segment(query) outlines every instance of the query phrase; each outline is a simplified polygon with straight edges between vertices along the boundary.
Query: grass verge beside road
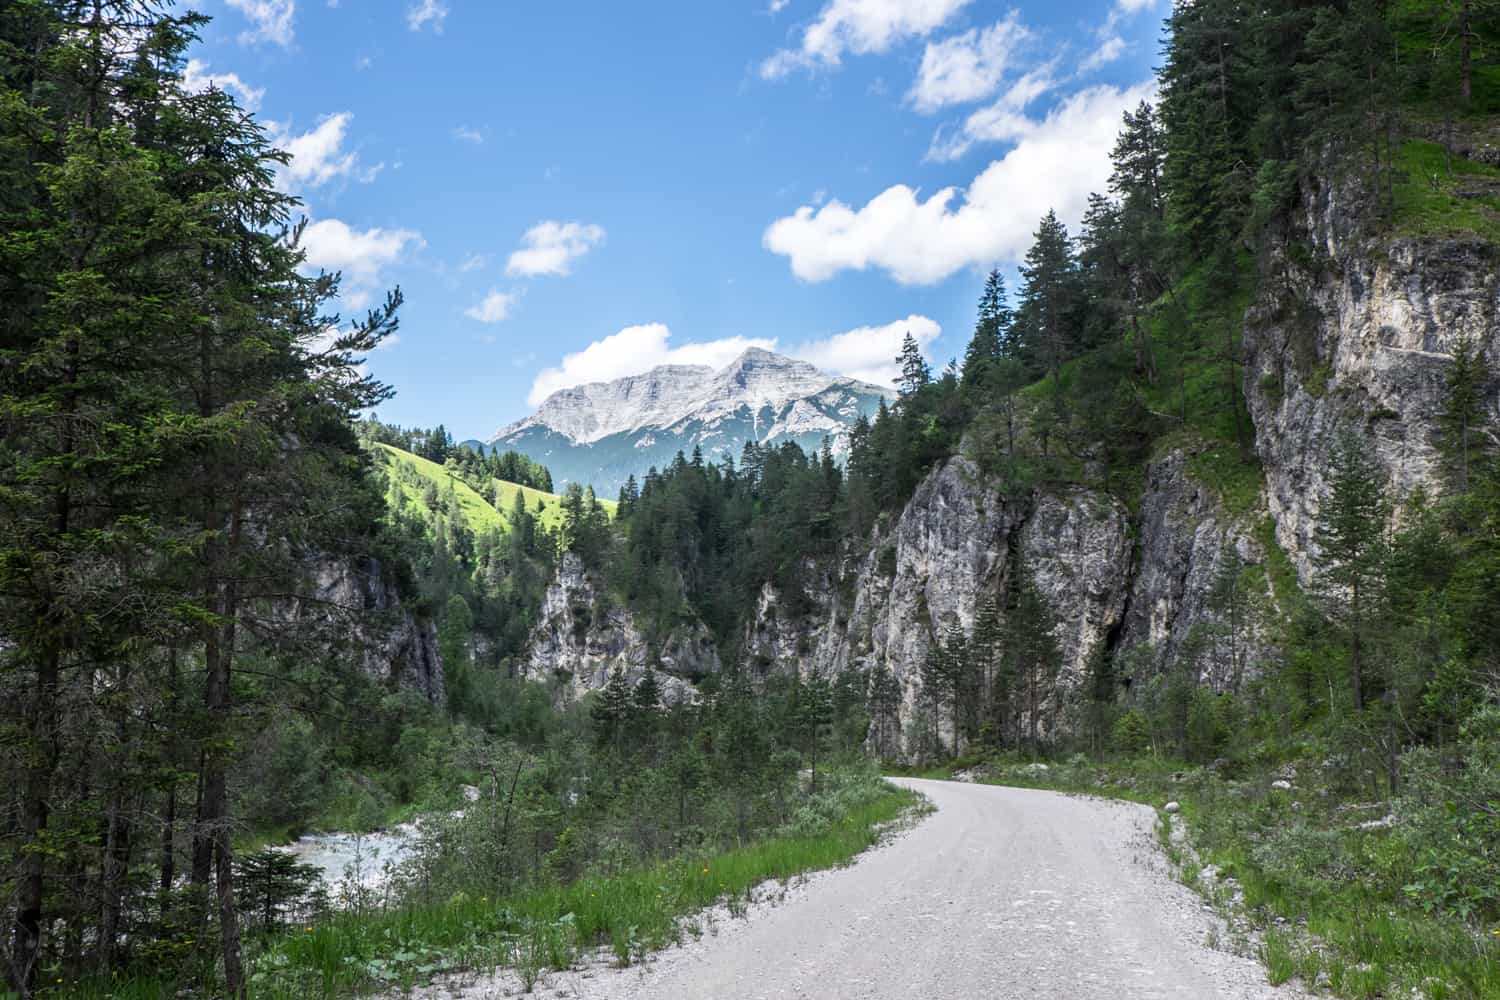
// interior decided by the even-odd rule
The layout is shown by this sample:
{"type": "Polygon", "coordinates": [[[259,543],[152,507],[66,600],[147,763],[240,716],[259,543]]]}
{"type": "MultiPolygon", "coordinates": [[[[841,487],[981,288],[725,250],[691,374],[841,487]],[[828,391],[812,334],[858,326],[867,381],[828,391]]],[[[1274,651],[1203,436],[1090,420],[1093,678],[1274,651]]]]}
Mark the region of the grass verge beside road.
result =
{"type": "MultiPolygon", "coordinates": [[[[817,820],[805,818],[772,837],[709,856],[682,857],[612,875],[587,876],[569,884],[544,887],[507,898],[457,896],[440,905],[369,912],[342,912],[264,942],[249,961],[251,998],[264,1000],[365,996],[403,991],[449,973],[513,969],[523,984],[537,985],[549,971],[571,968],[596,948],[607,948],[619,965],[628,965],[703,930],[695,915],[713,905],[724,903],[732,913],[743,913],[755,886],[845,864],[876,843],[895,822],[919,809],[920,796],[871,776],[837,795],[842,814],[817,820]]],[[[156,980],[125,983],[70,984],[65,995],[136,1000],[174,996],[173,985],[156,980]]]]}

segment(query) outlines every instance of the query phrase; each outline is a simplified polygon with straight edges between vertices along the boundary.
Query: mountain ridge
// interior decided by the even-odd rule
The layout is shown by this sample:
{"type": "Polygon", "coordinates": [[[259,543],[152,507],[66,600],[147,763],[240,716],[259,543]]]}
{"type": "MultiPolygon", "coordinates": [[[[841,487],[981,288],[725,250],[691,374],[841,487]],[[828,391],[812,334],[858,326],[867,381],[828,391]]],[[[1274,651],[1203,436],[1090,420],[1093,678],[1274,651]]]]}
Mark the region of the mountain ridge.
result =
{"type": "Polygon", "coordinates": [[[760,348],[749,348],[721,369],[705,365],[660,365],[640,374],[564,388],[549,395],[531,415],[499,428],[484,446],[516,450],[548,466],[559,482],[590,482],[601,495],[612,495],[630,474],[640,479],[651,466],[663,466],[679,452],[700,448],[709,459],[737,458],[746,441],[774,445],[790,440],[807,450],[817,448],[827,437],[836,456],[846,453],[848,432],[860,415],[872,416],[881,400],[895,398],[891,389],[824,371],[809,363],[760,348]]]}

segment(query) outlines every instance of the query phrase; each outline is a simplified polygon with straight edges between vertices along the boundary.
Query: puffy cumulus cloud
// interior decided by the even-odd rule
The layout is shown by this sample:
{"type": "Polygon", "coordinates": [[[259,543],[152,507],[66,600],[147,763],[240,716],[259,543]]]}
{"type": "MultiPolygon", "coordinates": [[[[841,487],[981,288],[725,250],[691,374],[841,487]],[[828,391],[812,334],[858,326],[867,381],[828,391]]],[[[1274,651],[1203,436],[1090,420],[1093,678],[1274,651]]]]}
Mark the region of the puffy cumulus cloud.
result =
{"type": "Polygon", "coordinates": [[[252,44],[263,40],[284,46],[291,46],[294,36],[293,25],[296,4],[294,0],[226,0],[227,6],[242,13],[252,26],[241,33],[238,38],[242,44],[252,44]]]}
{"type": "Polygon", "coordinates": [[[930,42],[926,45],[917,78],[907,96],[908,103],[920,112],[932,112],[951,105],[966,103],[987,98],[997,91],[1018,49],[1034,36],[1020,21],[1018,13],[1013,10],[1006,18],[982,30],[974,29],[938,42],[930,42]]]}
{"type": "Polygon", "coordinates": [[[823,339],[804,342],[787,351],[789,355],[809,362],[822,369],[879,385],[893,386],[900,373],[896,359],[906,335],[910,333],[926,354],[926,348],[941,334],[941,327],[935,320],[914,313],[904,319],[878,326],[866,326],[839,333],[823,339]]]}
{"type": "Polygon", "coordinates": [[[555,391],[587,383],[607,381],[644,372],[660,365],[705,365],[716,368],[724,367],[750,347],[774,349],[776,340],[736,337],[672,346],[670,329],[665,324],[653,323],[627,327],[614,334],[593,342],[579,352],[566,355],[558,366],[545,369],[536,376],[528,397],[529,406],[537,406],[555,391]]]}
{"type": "Polygon", "coordinates": [[[426,246],[419,233],[410,230],[374,228],[359,230],[338,219],[329,218],[311,222],[303,229],[301,243],[309,267],[331,272],[342,272],[344,282],[341,296],[345,305],[352,309],[363,309],[382,282],[382,273],[385,268],[402,260],[407,251],[426,246]]]}
{"type": "Polygon", "coordinates": [[[406,17],[408,27],[411,31],[420,32],[429,24],[435,33],[441,33],[449,9],[439,0],[421,0],[407,9],[406,17]]]}
{"type": "Polygon", "coordinates": [[[345,111],[325,116],[309,131],[293,135],[279,128],[272,137],[278,146],[290,155],[290,162],[280,171],[288,185],[294,187],[315,187],[335,178],[350,176],[356,172],[357,154],[343,149],[349,125],[353,117],[352,113],[345,111]]]}
{"type": "Polygon", "coordinates": [[[229,92],[237,97],[241,106],[250,111],[258,110],[266,89],[250,86],[236,73],[213,73],[209,71],[209,64],[197,58],[188,61],[182,76],[183,87],[190,92],[199,93],[212,87],[229,92]]]}
{"type": "Polygon", "coordinates": [[[762,63],[759,74],[766,79],[780,78],[799,68],[829,68],[837,66],[845,53],[859,54],[882,53],[906,39],[926,36],[944,25],[968,4],[971,0],[829,0],[814,20],[803,29],[797,47],[779,51],[762,63]]]}
{"type": "Polygon", "coordinates": [[[492,288],[480,302],[464,311],[465,315],[480,322],[490,324],[501,322],[507,318],[518,297],[515,293],[504,293],[492,288]]]}
{"type": "Polygon", "coordinates": [[[523,234],[521,248],[511,253],[508,259],[506,273],[512,276],[532,277],[545,275],[564,276],[570,273],[573,262],[603,242],[606,234],[601,226],[576,222],[560,222],[547,220],[534,225],[523,234]]]}
{"type": "Polygon", "coordinates": [[[834,199],[818,209],[805,205],[771,224],[763,235],[764,247],[789,258],[793,273],[805,281],[823,281],[844,270],[882,269],[903,285],[933,284],[966,267],[1018,261],[1029,245],[1037,219],[1051,207],[1071,227],[1081,218],[1090,192],[1103,190],[1110,171],[1109,155],[1124,111],[1155,95],[1153,81],[1126,88],[1099,86],[1079,91],[1058,104],[1040,122],[1022,119],[1005,123],[1016,143],[1005,155],[982,171],[963,192],[954,187],[941,189],[924,200],[909,185],[893,185],[857,209],[834,199]]]}

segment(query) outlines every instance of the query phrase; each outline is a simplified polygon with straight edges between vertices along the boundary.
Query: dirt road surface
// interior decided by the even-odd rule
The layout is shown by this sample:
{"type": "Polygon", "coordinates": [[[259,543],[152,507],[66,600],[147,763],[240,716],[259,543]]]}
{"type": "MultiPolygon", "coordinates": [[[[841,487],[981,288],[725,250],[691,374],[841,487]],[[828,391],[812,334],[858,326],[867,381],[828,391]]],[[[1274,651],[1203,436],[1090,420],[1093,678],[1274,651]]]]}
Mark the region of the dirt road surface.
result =
{"type": "MultiPolygon", "coordinates": [[[[1155,812],[1146,806],[1032,790],[901,778],[899,782],[926,795],[937,809],[913,830],[864,855],[852,866],[814,876],[776,905],[753,907],[748,920],[721,918],[700,939],[658,955],[641,967],[623,970],[598,968],[549,977],[537,995],[609,1000],[1009,1000],[1053,998],[1060,1000],[1287,1000],[1301,993],[1268,985],[1260,963],[1208,945],[1223,930],[1198,896],[1171,878],[1154,834],[1155,812]]],[[[495,981],[463,992],[469,997],[506,995],[495,981]]]]}

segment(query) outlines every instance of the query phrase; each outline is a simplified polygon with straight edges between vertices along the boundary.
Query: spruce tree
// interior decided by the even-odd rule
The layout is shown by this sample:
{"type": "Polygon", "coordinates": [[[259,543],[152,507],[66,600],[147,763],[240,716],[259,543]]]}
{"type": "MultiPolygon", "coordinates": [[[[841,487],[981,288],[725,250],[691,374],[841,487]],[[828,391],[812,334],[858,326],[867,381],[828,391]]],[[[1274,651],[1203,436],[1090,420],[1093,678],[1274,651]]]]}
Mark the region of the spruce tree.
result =
{"type": "Polygon", "coordinates": [[[1383,580],[1386,554],[1385,533],[1390,511],[1383,472],[1372,455],[1367,440],[1348,431],[1337,442],[1332,453],[1327,495],[1322,504],[1316,529],[1317,561],[1323,575],[1323,594],[1334,617],[1345,629],[1349,642],[1349,676],[1354,707],[1362,713],[1366,703],[1364,648],[1383,580]]]}
{"type": "Polygon", "coordinates": [[[1454,346],[1451,362],[1445,379],[1446,393],[1441,418],[1443,450],[1459,492],[1469,492],[1472,468],[1485,451],[1484,417],[1484,392],[1489,376],[1489,370],[1481,351],[1469,337],[1464,337],[1454,346]]]}
{"type": "Polygon", "coordinates": [[[900,370],[897,385],[898,391],[903,399],[913,397],[931,382],[931,372],[914,337],[908,332],[904,337],[899,355],[896,360],[900,370]]]}
{"type": "Polygon", "coordinates": [[[1006,353],[1006,345],[1011,335],[1012,319],[1003,277],[997,268],[988,274],[980,300],[975,331],[966,349],[961,370],[961,380],[965,395],[972,407],[983,400],[995,367],[1006,353]]]}

